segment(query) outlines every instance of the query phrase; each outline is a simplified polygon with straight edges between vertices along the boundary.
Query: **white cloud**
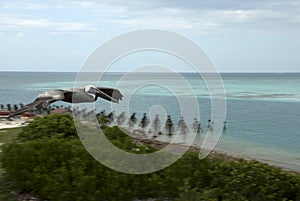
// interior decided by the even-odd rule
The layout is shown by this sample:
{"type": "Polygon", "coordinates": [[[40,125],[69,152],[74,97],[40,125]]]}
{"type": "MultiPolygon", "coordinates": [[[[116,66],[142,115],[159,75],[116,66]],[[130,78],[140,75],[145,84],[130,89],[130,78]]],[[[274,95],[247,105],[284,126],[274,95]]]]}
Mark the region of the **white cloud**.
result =
{"type": "Polygon", "coordinates": [[[192,30],[201,29],[200,32],[203,32],[208,30],[215,29],[219,26],[218,22],[208,19],[203,18],[196,12],[192,10],[184,9],[181,10],[176,8],[162,7],[156,7],[150,8],[146,10],[140,10],[129,7],[122,5],[122,12],[118,13],[115,9],[108,5],[106,5],[106,12],[98,12],[99,19],[98,22],[106,22],[112,24],[121,25],[126,27],[143,28],[157,28],[168,29],[181,30],[179,29],[188,30],[192,30]],[[107,13],[113,13],[116,15],[110,15],[108,18],[107,13]]]}
{"type": "Polygon", "coordinates": [[[72,4],[80,7],[92,7],[96,6],[96,3],[92,1],[83,1],[77,0],[73,0],[69,2],[72,4]]]}
{"type": "Polygon", "coordinates": [[[259,22],[259,20],[263,20],[283,18],[284,16],[280,13],[276,11],[262,10],[209,10],[211,11],[207,11],[208,16],[212,18],[218,19],[220,21],[230,21],[233,23],[242,23],[242,22],[246,23],[251,22],[259,22]]]}
{"type": "Polygon", "coordinates": [[[219,24],[212,22],[206,21],[199,19],[187,19],[180,17],[159,16],[155,17],[148,17],[130,18],[124,19],[112,20],[112,22],[124,25],[125,26],[129,26],[139,28],[153,28],[172,29],[176,29],[193,30],[200,29],[204,31],[205,31],[219,27],[219,24]]]}
{"type": "Polygon", "coordinates": [[[36,18],[23,18],[20,16],[7,16],[3,15],[1,16],[0,17],[0,31],[36,31],[40,30],[47,31],[65,31],[63,32],[70,31],[80,31],[89,30],[89,28],[88,24],[81,23],[77,22],[68,22],[56,21],[40,18],[34,19],[36,18]]]}
{"type": "Polygon", "coordinates": [[[19,38],[23,38],[24,37],[24,33],[22,32],[18,32],[16,37],[19,38]]]}
{"type": "Polygon", "coordinates": [[[9,9],[14,8],[18,5],[16,3],[12,2],[4,2],[3,4],[2,2],[1,8],[4,9],[9,9]]]}
{"type": "Polygon", "coordinates": [[[94,1],[90,0],[78,1],[80,0],[50,1],[38,2],[25,0],[25,3],[8,2],[4,2],[1,8],[10,15],[0,14],[0,31],[9,30],[15,30],[19,31],[32,29],[33,31],[40,30],[53,32],[58,31],[97,31],[102,30],[106,26],[115,26],[117,29],[120,25],[124,27],[145,28],[160,28],[180,30],[192,30],[201,33],[208,33],[226,30],[238,30],[250,25],[254,28],[260,28],[277,27],[280,29],[283,24],[290,23],[299,23],[299,26],[295,26],[294,28],[300,27],[299,15],[294,10],[300,10],[300,5],[295,1],[285,1],[285,4],[282,0],[267,2],[255,1],[254,3],[247,1],[241,3],[240,1],[230,0],[231,3],[235,2],[234,7],[229,9],[225,4],[219,4],[210,2],[202,3],[195,1],[185,4],[174,1],[141,1],[134,0],[130,1],[112,0],[94,1]],[[55,12],[55,15],[50,12],[34,12],[48,8],[55,12]],[[20,12],[14,13],[9,8],[18,8],[20,12]],[[22,14],[24,10],[33,10],[25,12],[30,16],[22,14]],[[273,26],[263,26],[267,23],[273,26]],[[284,5],[283,9],[279,9],[281,5],[284,5]],[[290,12],[287,8],[291,8],[290,12]]]}
{"type": "Polygon", "coordinates": [[[87,25],[82,23],[78,23],[68,22],[66,23],[57,23],[55,24],[55,28],[53,28],[57,31],[83,31],[88,29],[87,25]]]}
{"type": "Polygon", "coordinates": [[[41,10],[49,8],[50,7],[45,4],[35,3],[25,3],[23,6],[24,9],[37,10],[41,10]]]}
{"type": "MultiPolygon", "coordinates": [[[[207,50],[212,52],[212,56],[220,57],[219,61],[223,65],[242,64],[260,66],[259,58],[267,56],[264,62],[276,65],[283,64],[282,59],[276,52],[286,56],[286,60],[297,53],[299,48],[295,44],[299,41],[300,31],[300,0],[271,0],[267,1],[255,0],[224,0],[208,1],[191,0],[187,1],[159,0],[154,1],[144,0],[133,0],[129,1],[121,0],[55,0],[48,1],[28,0],[20,1],[16,0],[2,0],[0,4],[0,38],[3,44],[3,51],[6,51],[5,46],[12,52],[17,52],[20,48],[17,42],[21,42],[34,52],[34,45],[40,45],[40,35],[46,40],[42,42],[50,47],[54,44],[73,44],[71,45],[62,45],[63,48],[59,58],[64,58],[59,62],[63,62],[72,56],[68,52],[82,50],[82,48],[72,48],[75,39],[79,47],[87,47],[88,43],[94,45],[94,41],[100,41],[102,36],[108,38],[113,35],[119,34],[126,31],[142,28],[160,28],[178,32],[201,42],[207,46],[207,50]],[[236,57],[236,53],[241,54],[238,61],[236,57]],[[258,59],[251,59],[258,54],[258,59]],[[88,38],[85,32],[94,32],[88,34],[88,38]],[[18,41],[13,44],[9,41],[18,41]]],[[[1,60],[2,66],[15,64],[13,59],[6,63],[1,60]]],[[[31,59],[26,57],[27,63],[36,64],[36,58],[31,59]]],[[[298,57],[294,56],[295,66],[299,66],[299,59],[296,63],[298,57]]],[[[77,56],[70,60],[76,60],[77,56]]],[[[50,59],[46,63],[52,63],[50,59]]]]}
{"type": "Polygon", "coordinates": [[[148,10],[138,11],[130,10],[122,17],[109,20],[114,23],[137,28],[161,28],[181,30],[191,30],[200,33],[221,33],[224,31],[245,29],[262,30],[275,31],[273,29],[282,30],[283,25],[284,26],[292,21],[295,23],[296,20],[299,24],[299,27],[291,27],[291,29],[300,29],[300,23],[295,17],[295,15],[291,16],[291,14],[283,11],[262,9],[228,9],[208,10],[182,9],[166,7],[161,7],[148,10]]]}
{"type": "Polygon", "coordinates": [[[46,19],[36,19],[26,18],[19,16],[11,16],[1,15],[0,18],[0,31],[16,31],[29,29],[44,28],[50,27],[53,23],[50,21],[46,19]]]}
{"type": "Polygon", "coordinates": [[[46,19],[20,19],[14,18],[16,19],[10,19],[10,24],[12,25],[24,27],[31,28],[42,28],[51,26],[54,23],[46,19]]]}

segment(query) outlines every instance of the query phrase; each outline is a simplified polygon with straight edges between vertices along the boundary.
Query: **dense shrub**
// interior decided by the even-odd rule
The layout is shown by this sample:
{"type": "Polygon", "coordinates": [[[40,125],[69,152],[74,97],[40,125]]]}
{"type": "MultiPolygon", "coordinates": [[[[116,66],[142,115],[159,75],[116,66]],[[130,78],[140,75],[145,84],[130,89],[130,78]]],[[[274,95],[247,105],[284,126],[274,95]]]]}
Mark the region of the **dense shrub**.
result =
{"type": "Polygon", "coordinates": [[[72,137],[76,137],[77,135],[76,129],[75,126],[73,119],[70,115],[66,114],[52,114],[44,117],[37,117],[33,120],[35,121],[30,122],[28,126],[26,126],[18,136],[18,140],[21,141],[25,141],[39,139],[46,137],[54,137],[61,138],[72,137]]]}
{"type": "MultiPolygon", "coordinates": [[[[135,175],[120,173],[112,170],[102,165],[91,157],[84,148],[78,138],[76,138],[70,125],[72,118],[65,116],[54,115],[48,116],[46,120],[41,118],[34,121],[21,132],[22,140],[4,146],[3,151],[2,164],[6,171],[6,180],[12,182],[15,188],[20,191],[38,195],[42,198],[54,201],[105,200],[120,201],[133,200],[133,198],[162,198],[166,197],[178,201],[207,201],[228,200],[242,201],[246,200],[265,201],[300,200],[300,176],[286,173],[280,170],[258,162],[241,160],[229,160],[211,157],[199,161],[197,154],[189,152],[174,164],[166,169],[151,174],[135,175]],[[41,126],[37,122],[61,122],[61,118],[66,120],[59,128],[70,127],[66,134],[54,127],[52,123],[41,126]],[[30,137],[31,133],[35,138],[30,137]]],[[[104,127],[103,131],[113,143],[125,150],[130,151],[136,146],[128,136],[123,134],[117,127],[104,127]]],[[[147,153],[150,149],[141,149],[143,153],[147,153]]]]}

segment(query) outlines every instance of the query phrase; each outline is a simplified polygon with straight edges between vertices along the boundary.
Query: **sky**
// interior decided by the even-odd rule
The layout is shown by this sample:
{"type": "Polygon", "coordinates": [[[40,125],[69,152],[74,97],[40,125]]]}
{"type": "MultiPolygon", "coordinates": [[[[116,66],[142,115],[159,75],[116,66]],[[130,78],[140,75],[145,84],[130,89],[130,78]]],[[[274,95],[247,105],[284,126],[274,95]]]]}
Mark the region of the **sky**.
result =
{"type": "MultiPolygon", "coordinates": [[[[161,29],[175,32],[192,40],[200,46],[211,58],[220,72],[300,72],[300,0],[189,0],[185,1],[173,0],[133,0],[129,1],[119,0],[100,0],[96,1],[88,0],[60,0],[38,1],[30,0],[16,1],[0,0],[0,71],[41,71],[78,72],[86,59],[97,47],[114,37],[130,31],[145,29],[161,29]]],[[[162,55],[158,56],[152,53],[145,53],[132,58],[125,59],[113,70],[118,71],[126,71],[136,65],[152,63],[164,63],[170,61],[169,65],[179,66],[179,71],[189,71],[181,62],[162,55]]]]}

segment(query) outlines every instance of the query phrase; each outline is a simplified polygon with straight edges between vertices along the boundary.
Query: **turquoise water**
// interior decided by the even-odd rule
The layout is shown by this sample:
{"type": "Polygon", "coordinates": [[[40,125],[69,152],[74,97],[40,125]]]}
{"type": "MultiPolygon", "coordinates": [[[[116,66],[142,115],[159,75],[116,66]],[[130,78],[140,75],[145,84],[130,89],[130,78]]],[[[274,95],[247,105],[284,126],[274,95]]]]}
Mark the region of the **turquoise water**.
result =
{"type": "MultiPolygon", "coordinates": [[[[219,151],[242,157],[253,158],[292,170],[300,171],[300,86],[300,74],[257,74],[221,74],[226,92],[227,108],[227,127],[215,149],[219,151]]],[[[135,111],[140,118],[145,111],[151,118],[156,111],[163,111],[162,120],[168,115],[172,116],[174,123],[178,121],[181,115],[182,109],[178,97],[188,101],[196,98],[200,108],[200,119],[204,129],[207,129],[207,120],[210,119],[211,108],[210,95],[201,77],[195,74],[181,74],[186,82],[178,81],[178,76],[170,74],[135,74],[124,78],[123,74],[110,73],[105,75],[98,83],[96,75],[93,79],[79,82],[79,85],[92,84],[106,86],[117,86],[124,95],[128,104],[116,106],[104,101],[97,101],[96,106],[98,111],[105,109],[109,111],[114,109],[117,115],[123,111],[129,114],[135,111]]],[[[0,72],[0,104],[9,104],[30,103],[40,92],[58,88],[73,88],[77,73],[42,73],[0,72]]],[[[184,116],[190,127],[195,114],[194,107],[184,106],[189,115],[184,116]]],[[[223,98],[223,94],[213,94],[223,98]]]]}

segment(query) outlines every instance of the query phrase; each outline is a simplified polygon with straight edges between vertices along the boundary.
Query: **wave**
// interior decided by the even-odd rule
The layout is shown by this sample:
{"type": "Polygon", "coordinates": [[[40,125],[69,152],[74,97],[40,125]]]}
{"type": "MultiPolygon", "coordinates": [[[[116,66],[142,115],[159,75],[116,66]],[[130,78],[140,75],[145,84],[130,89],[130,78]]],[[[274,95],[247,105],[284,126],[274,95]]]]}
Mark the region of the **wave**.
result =
{"type": "Polygon", "coordinates": [[[299,100],[300,102],[300,94],[296,94],[286,93],[287,94],[281,93],[262,93],[244,92],[239,92],[235,93],[227,93],[226,96],[228,98],[232,98],[249,99],[284,99],[299,100]]]}

